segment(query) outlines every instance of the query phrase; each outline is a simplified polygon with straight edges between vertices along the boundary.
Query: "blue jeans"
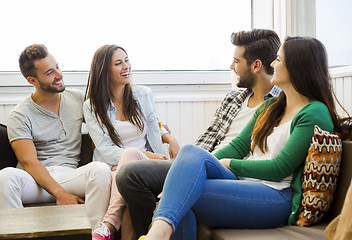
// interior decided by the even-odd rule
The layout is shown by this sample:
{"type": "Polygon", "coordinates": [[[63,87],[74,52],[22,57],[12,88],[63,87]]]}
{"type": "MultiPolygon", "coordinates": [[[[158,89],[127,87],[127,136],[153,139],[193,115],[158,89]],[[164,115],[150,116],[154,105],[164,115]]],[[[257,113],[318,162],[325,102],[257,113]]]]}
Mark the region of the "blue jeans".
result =
{"type": "Polygon", "coordinates": [[[279,191],[260,183],[246,180],[240,180],[229,170],[220,164],[220,163],[213,155],[202,149],[196,146],[191,145],[187,145],[182,148],[170,169],[166,178],[163,190],[163,194],[156,212],[153,219],[162,219],[170,223],[174,230],[172,239],[196,239],[196,228],[197,222],[202,223],[213,228],[274,228],[279,226],[286,225],[291,210],[292,192],[290,188],[279,191]]]}

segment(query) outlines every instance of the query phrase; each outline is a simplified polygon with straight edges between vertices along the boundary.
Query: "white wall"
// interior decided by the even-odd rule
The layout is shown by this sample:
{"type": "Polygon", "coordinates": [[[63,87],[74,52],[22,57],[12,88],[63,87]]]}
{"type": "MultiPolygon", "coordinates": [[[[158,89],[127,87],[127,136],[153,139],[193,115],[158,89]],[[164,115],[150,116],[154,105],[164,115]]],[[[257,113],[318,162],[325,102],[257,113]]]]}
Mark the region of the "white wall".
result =
{"type": "MultiPolygon", "coordinates": [[[[134,82],[138,84],[142,84],[152,88],[154,94],[156,107],[161,121],[167,124],[171,130],[173,135],[177,138],[182,145],[194,142],[199,135],[205,130],[212,120],[216,109],[226,93],[230,91],[231,87],[231,71],[223,71],[179,72],[138,72],[134,73],[134,82]]],[[[5,123],[6,116],[16,104],[30,94],[33,90],[19,73],[0,73],[0,122],[5,123]]],[[[340,68],[332,69],[331,73],[334,89],[339,100],[347,111],[352,115],[352,66],[340,68]]],[[[84,91],[87,77],[87,73],[70,72],[64,74],[67,87],[80,89],[84,91]]],[[[343,116],[347,115],[342,110],[338,108],[338,112],[343,116]]]]}
{"type": "MultiPolygon", "coordinates": [[[[194,142],[197,137],[203,132],[210,123],[217,107],[227,92],[231,91],[231,80],[232,76],[230,71],[210,71],[178,72],[163,71],[159,72],[137,72],[133,73],[134,83],[146,85],[152,89],[154,95],[156,107],[161,121],[167,124],[171,130],[173,135],[180,141],[181,145],[194,142]]],[[[6,117],[15,105],[33,92],[34,90],[19,73],[13,72],[4,73],[0,71],[0,123],[6,123],[6,117]]],[[[64,77],[67,88],[76,88],[85,91],[87,72],[65,72],[64,77]]]]}

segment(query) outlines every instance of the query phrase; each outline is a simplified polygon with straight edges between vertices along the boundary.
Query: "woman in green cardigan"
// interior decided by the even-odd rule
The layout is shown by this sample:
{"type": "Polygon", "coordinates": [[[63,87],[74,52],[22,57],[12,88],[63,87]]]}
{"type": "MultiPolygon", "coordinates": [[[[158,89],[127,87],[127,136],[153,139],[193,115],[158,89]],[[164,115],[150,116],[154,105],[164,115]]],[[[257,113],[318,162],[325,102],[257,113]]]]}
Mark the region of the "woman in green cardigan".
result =
{"type": "MultiPolygon", "coordinates": [[[[278,98],[264,102],[238,137],[233,140],[230,144],[217,152],[214,156],[196,146],[188,145],[181,149],[167,176],[159,206],[154,216],[152,226],[147,235],[140,238],[152,240],[161,239],[196,239],[196,223],[199,222],[213,228],[273,228],[293,223],[298,215],[301,195],[301,183],[300,179],[315,125],[326,131],[338,130],[338,126],[333,94],[329,76],[326,52],[322,43],[315,38],[288,37],[279,50],[277,58],[272,64],[275,72],[271,82],[284,90],[278,98]]],[[[257,60],[253,64],[261,64],[257,60]]]]}

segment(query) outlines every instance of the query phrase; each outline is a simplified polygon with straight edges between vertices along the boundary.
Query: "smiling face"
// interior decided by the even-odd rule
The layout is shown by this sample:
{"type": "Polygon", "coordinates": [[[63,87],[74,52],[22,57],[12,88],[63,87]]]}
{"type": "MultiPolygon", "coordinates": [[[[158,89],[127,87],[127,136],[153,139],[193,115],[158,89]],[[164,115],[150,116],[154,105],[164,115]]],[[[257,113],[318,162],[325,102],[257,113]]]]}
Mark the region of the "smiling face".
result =
{"type": "Polygon", "coordinates": [[[281,46],[278,52],[277,57],[271,64],[271,68],[272,66],[274,69],[274,74],[272,80],[271,79],[272,84],[276,85],[281,88],[284,89],[286,84],[292,85],[292,83],[291,83],[288,71],[285,65],[285,59],[284,52],[282,47],[281,46]]]}
{"type": "Polygon", "coordinates": [[[131,69],[131,65],[128,58],[127,54],[121,49],[117,49],[113,54],[111,60],[108,72],[110,89],[111,88],[118,86],[123,86],[131,82],[130,79],[131,69]]]}
{"type": "Polygon", "coordinates": [[[234,58],[233,62],[230,67],[235,73],[236,73],[238,82],[237,81],[237,86],[241,88],[252,88],[255,84],[256,80],[255,75],[251,72],[251,68],[250,67],[247,63],[247,61],[243,56],[245,49],[243,46],[236,46],[236,48],[234,54],[234,58]]]}
{"type": "Polygon", "coordinates": [[[37,76],[35,77],[28,77],[33,79],[33,83],[36,87],[37,89],[41,89],[42,91],[52,93],[56,93],[63,92],[65,89],[65,85],[63,81],[63,77],[61,69],[60,69],[56,60],[53,56],[49,54],[48,56],[42,59],[34,61],[34,65],[35,67],[37,72],[37,76]]]}

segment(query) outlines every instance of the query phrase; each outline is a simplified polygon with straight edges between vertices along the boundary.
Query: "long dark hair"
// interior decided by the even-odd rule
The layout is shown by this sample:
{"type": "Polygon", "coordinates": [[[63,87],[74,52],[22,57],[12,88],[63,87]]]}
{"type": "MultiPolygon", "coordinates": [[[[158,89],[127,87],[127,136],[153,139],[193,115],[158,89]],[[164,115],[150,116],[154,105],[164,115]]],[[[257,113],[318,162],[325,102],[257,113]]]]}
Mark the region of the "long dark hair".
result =
{"type": "MultiPolygon", "coordinates": [[[[90,103],[91,109],[102,126],[104,125],[107,129],[110,137],[116,145],[122,147],[122,143],[119,135],[116,131],[109,118],[108,114],[108,110],[111,105],[112,95],[109,86],[109,77],[108,72],[112,56],[115,51],[119,49],[127,53],[122,47],[115,45],[104,45],[98,49],[95,53],[91,64],[91,68],[89,73],[87,86],[85,95],[85,99],[90,99],[90,103]]],[[[125,85],[123,100],[124,101],[123,108],[123,112],[128,121],[137,126],[142,132],[144,128],[143,115],[138,102],[134,99],[132,89],[130,83],[125,85]]]]}
{"type": "MultiPolygon", "coordinates": [[[[334,131],[339,134],[340,131],[340,127],[338,123],[334,99],[337,100],[331,85],[331,79],[329,74],[326,50],[323,44],[317,39],[309,37],[287,37],[282,47],[284,52],[284,63],[289,75],[292,85],[297,92],[311,99],[319,101],[325,104],[329,111],[334,127],[334,131]]],[[[253,134],[253,142],[252,151],[255,145],[259,147],[262,152],[268,149],[266,140],[273,130],[274,127],[278,125],[283,115],[286,104],[286,96],[284,92],[282,92],[277,100],[264,111],[260,114],[254,127],[253,134]]]]}

